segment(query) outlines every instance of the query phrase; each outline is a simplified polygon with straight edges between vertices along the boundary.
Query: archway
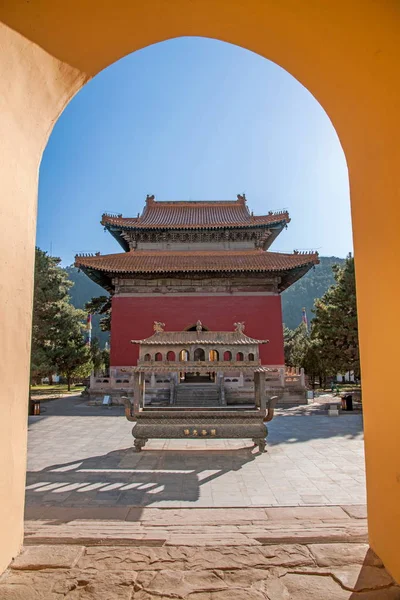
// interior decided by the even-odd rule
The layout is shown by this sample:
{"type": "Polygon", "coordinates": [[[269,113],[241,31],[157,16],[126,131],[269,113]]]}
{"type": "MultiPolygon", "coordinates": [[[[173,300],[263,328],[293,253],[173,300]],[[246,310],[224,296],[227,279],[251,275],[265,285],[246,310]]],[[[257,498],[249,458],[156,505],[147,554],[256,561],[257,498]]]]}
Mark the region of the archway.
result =
{"type": "Polygon", "coordinates": [[[205,353],[204,349],[199,347],[200,348],[196,348],[194,352],[194,361],[205,361],[205,353]]]}
{"type": "Polygon", "coordinates": [[[218,361],[219,359],[219,352],[216,350],[214,349],[209,351],[209,360],[212,362],[218,361]]]}
{"type": "Polygon", "coordinates": [[[263,2],[255,1],[233,5],[227,0],[211,4],[206,1],[188,4],[183,0],[165,4],[128,3],[122,8],[109,0],[96,6],[74,2],[49,5],[17,1],[3,3],[0,16],[6,25],[1,30],[3,81],[5,92],[1,128],[4,160],[1,167],[2,195],[4,199],[1,278],[12,290],[18,290],[11,303],[5,294],[2,298],[0,339],[4,346],[2,354],[3,392],[8,401],[8,410],[0,425],[2,479],[0,493],[4,501],[1,523],[0,571],[18,551],[22,538],[23,499],[26,453],[26,405],[29,359],[35,211],[38,165],[50,130],[64,106],[88,79],[123,55],[157,41],[182,35],[201,35],[231,42],[254,51],[284,67],[296,77],[315,95],[333,120],[344,148],[349,166],[355,247],[362,366],[364,383],[365,429],[370,543],[392,573],[400,580],[400,561],[397,549],[400,537],[398,468],[395,461],[397,433],[400,411],[389,378],[381,378],[387,369],[387,356],[396,364],[399,354],[398,344],[397,289],[400,284],[393,274],[397,272],[399,257],[398,223],[399,211],[399,149],[397,143],[400,127],[398,108],[400,83],[393,75],[398,69],[399,49],[397,36],[399,17],[396,2],[363,4],[361,20],[359,3],[327,4],[321,12],[319,3],[263,2]],[[384,243],[379,252],[371,241],[377,237],[377,198],[385,198],[385,214],[391,217],[379,220],[379,234],[384,243]],[[371,284],[371,273],[379,273],[381,281],[390,282],[391,294],[382,294],[381,286],[371,284]],[[385,398],[385,410],[374,410],[377,397],[385,398]],[[318,53],[318,61],[311,60],[318,53]]]}
{"type": "Polygon", "coordinates": [[[185,361],[185,362],[189,360],[189,352],[186,350],[184,349],[179,352],[179,361],[185,361]]]}

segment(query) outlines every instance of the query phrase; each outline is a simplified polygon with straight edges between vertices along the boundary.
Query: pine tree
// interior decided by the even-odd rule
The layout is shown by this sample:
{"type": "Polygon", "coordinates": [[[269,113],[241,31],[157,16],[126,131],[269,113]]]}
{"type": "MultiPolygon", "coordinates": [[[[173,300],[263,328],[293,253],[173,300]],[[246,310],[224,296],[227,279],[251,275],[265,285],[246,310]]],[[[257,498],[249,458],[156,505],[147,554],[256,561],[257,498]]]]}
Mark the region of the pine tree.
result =
{"type": "Polygon", "coordinates": [[[104,356],[103,352],[100,348],[99,341],[97,337],[93,337],[91,343],[90,347],[91,359],[93,366],[93,370],[95,375],[99,373],[105,369],[104,356]]]}
{"type": "Polygon", "coordinates": [[[93,297],[90,301],[85,304],[85,309],[91,314],[95,314],[102,315],[100,321],[100,325],[101,331],[111,331],[111,298],[106,296],[100,296],[98,297],[93,297]]]}
{"type": "Polygon", "coordinates": [[[68,291],[73,284],[69,279],[68,274],[59,266],[61,259],[50,256],[45,252],[36,247],[35,254],[35,267],[32,336],[31,359],[31,375],[34,381],[46,376],[50,377],[54,373],[55,367],[51,354],[51,337],[54,325],[54,320],[59,308],[60,304],[68,300],[68,291]]]}
{"type": "Polygon", "coordinates": [[[70,391],[72,377],[86,377],[91,374],[92,366],[90,348],[86,342],[84,334],[86,313],[80,309],[76,309],[68,302],[64,302],[59,304],[59,310],[55,317],[51,339],[51,348],[50,353],[53,363],[56,365],[57,371],[67,379],[68,391],[70,391]]]}
{"type": "Polygon", "coordinates": [[[349,254],[343,267],[335,266],[333,268],[336,283],[315,303],[315,317],[313,321],[313,339],[318,339],[327,369],[332,374],[354,371],[358,378],[360,374],[358,331],[356,297],[355,274],[354,258],[349,254]]]}
{"type": "Polygon", "coordinates": [[[56,371],[67,376],[69,390],[71,377],[77,374],[78,369],[83,369],[85,373],[90,373],[91,367],[90,350],[85,344],[83,332],[86,313],[73,307],[70,301],[69,290],[72,285],[65,270],[59,266],[61,260],[55,257],[51,257],[45,252],[36,247],[35,264],[35,277],[33,311],[33,322],[31,364],[31,378],[37,380],[45,376],[50,376],[56,371]]]}

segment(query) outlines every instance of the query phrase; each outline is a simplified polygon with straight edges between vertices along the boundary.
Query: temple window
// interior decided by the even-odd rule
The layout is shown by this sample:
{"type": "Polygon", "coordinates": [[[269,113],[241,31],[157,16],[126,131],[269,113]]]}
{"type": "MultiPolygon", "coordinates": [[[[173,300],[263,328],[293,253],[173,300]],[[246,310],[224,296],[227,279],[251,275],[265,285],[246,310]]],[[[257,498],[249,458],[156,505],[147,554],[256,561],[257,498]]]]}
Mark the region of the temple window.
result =
{"type": "Polygon", "coordinates": [[[159,352],[157,352],[155,356],[155,361],[162,361],[162,354],[159,352]]]}
{"type": "Polygon", "coordinates": [[[197,361],[205,361],[205,352],[203,348],[197,348],[194,353],[194,360],[197,361]]]}
{"type": "Polygon", "coordinates": [[[232,353],[229,351],[225,351],[224,354],[224,361],[231,361],[232,359],[232,353]]]}
{"type": "Polygon", "coordinates": [[[248,358],[249,361],[253,361],[255,360],[254,355],[253,353],[249,353],[248,358]]]}
{"type": "Polygon", "coordinates": [[[171,351],[170,350],[167,354],[167,360],[170,361],[175,361],[175,352],[171,351]]]}
{"type": "Polygon", "coordinates": [[[189,359],[189,353],[188,351],[183,349],[183,350],[180,351],[179,356],[179,361],[184,362],[188,361],[189,359]]]}
{"type": "Polygon", "coordinates": [[[243,361],[244,359],[243,353],[242,352],[238,352],[236,356],[236,361],[243,361]]]}
{"type": "Polygon", "coordinates": [[[210,350],[209,353],[209,361],[214,362],[219,360],[219,354],[217,350],[210,350]]]}
{"type": "Polygon", "coordinates": [[[146,353],[144,357],[144,361],[149,362],[151,359],[151,357],[149,353],[146,353]]]}

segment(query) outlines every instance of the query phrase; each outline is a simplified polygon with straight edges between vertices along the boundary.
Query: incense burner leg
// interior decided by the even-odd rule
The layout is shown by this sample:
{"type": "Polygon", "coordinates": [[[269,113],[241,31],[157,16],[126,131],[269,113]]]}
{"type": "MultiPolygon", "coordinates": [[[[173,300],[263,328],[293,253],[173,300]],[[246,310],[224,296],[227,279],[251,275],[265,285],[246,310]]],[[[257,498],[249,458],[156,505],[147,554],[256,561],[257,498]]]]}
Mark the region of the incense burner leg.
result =
{"type": "Polygon", "coordinates": [[[134,443],[135,450],[138,452],[140,452],[145,445],[148,440],[149,439],[143,438],[135,438],[134,443]]]}
{"type": "Polygon", "coordinates": [[[266,442],[265,438],[253,438],[254,445],[257,446],[258,446],[259,450],[261,453],[265,451],[266,443],[266,442]]]}

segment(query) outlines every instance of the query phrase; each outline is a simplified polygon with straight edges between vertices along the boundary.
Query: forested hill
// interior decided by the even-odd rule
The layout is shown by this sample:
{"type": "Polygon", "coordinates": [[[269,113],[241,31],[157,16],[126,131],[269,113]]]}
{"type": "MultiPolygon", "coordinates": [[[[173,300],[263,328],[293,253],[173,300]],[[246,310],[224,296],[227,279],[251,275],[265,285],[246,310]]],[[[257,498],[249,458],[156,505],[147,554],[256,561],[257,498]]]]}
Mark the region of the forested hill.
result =
{"type": "Polygon", "coordinates": [[[313,317],[312,310],[315,298],[320,298],[331,285],[335,282],[332,270],[332,265],[337,264],[343,264],[346,259],[334,257],[320,257],[320,263],[312,269],[302,278],[294,284],[282,294],[283,323],[291,329],[295,329],[301,322],[302,316],[302,307],[306,308],[309,323],[313,317]]]}
{"type": "MultiPolygon", "coordinates": [[[[342,264],[344,259],[333,257],[320,257],[320,264],[310,271],[301,279],[282,294],[283,321],[287,327],[294,329],[300,324],[302,316],[302,307],[306,308],[309,322],[313,318],[312,310],[315,299],[321,297],[324,293],[334,282],[332,264],[342,264]]],[[[72,266],[65,268],[74,285],[70,291],[71,301],[76,308],[84,308],[85,303],[92,298],[106,294],[105,290],[96,284],[83,273],[72,266]]],[[[92,336],[98,337],[102,348],[109,337],[108,332],[101,332],[99,325],[99,316],[94,314],[92,336]]]]}
{"type": "MultiPolygon", "coordinates": [[[[93,297],[107,295],[107,292],[100,286],[93,282],[90,278],[73,266],[65,267],[65,269],[70,279],[74,284],[69,291],[72,303],[75,307],[84,309],[86,303],[93,297]]],[[[99,325],[100,315],[93,315],[92,320],[92,337],[98,337],[101,348],[104,348],[105,343],[109,340],[109,332],[102,332],[99,325]]]]}

